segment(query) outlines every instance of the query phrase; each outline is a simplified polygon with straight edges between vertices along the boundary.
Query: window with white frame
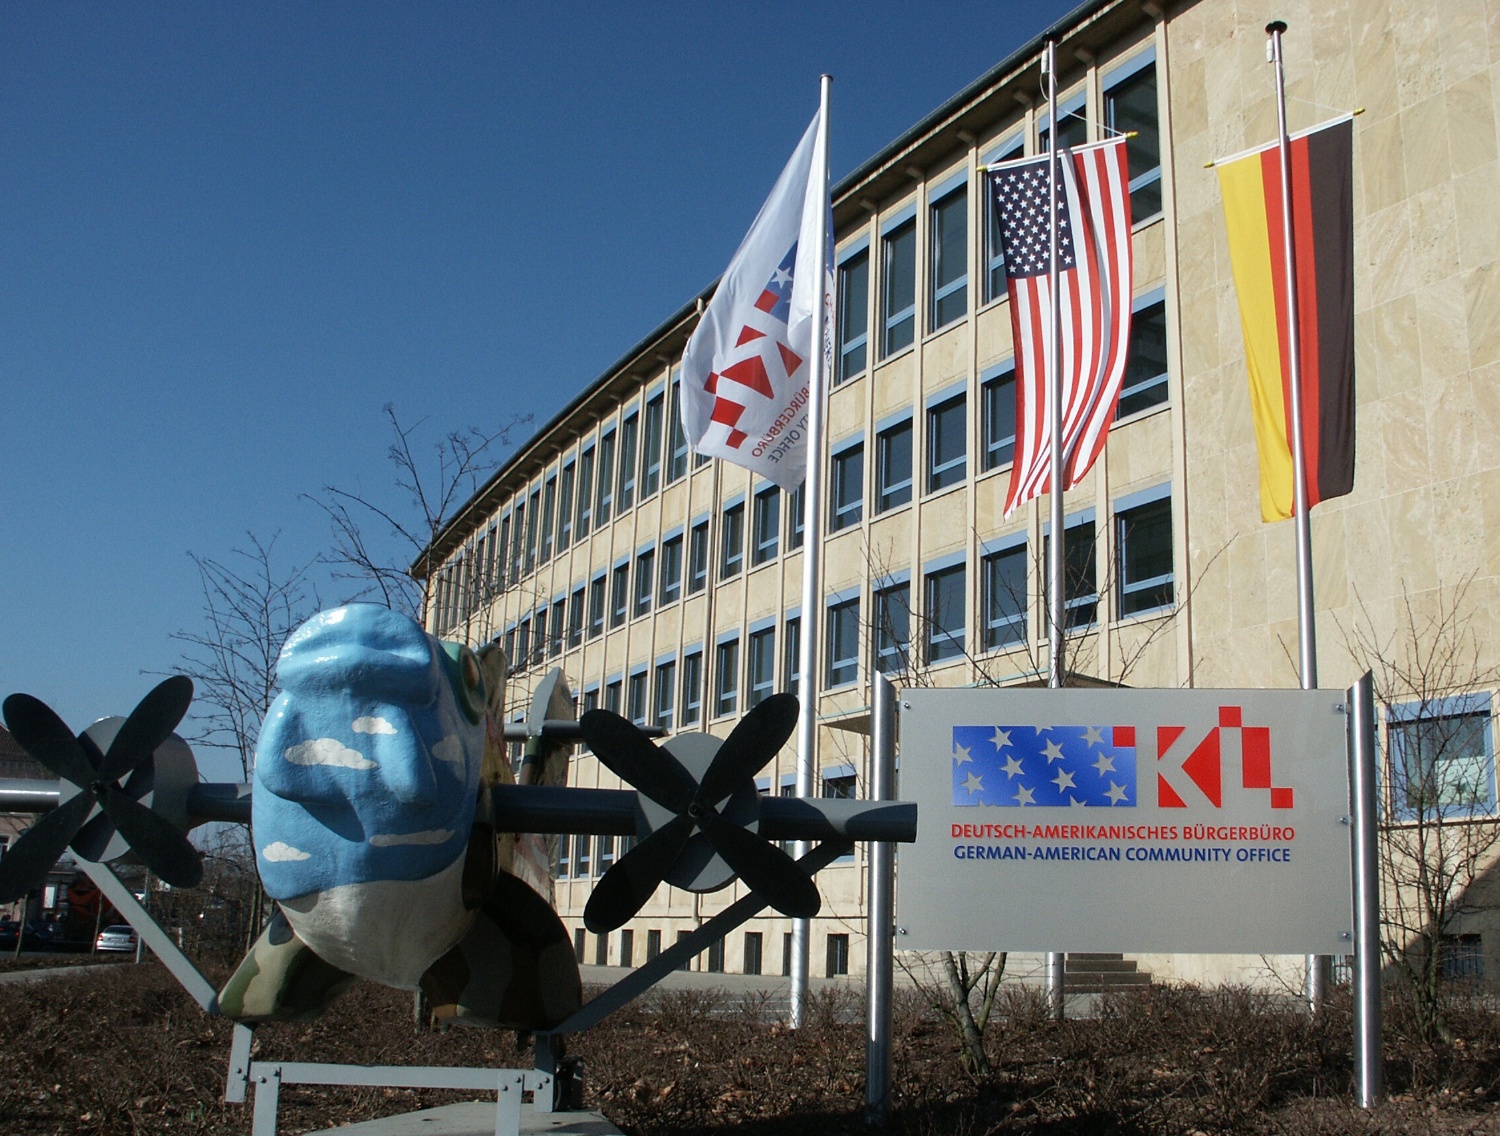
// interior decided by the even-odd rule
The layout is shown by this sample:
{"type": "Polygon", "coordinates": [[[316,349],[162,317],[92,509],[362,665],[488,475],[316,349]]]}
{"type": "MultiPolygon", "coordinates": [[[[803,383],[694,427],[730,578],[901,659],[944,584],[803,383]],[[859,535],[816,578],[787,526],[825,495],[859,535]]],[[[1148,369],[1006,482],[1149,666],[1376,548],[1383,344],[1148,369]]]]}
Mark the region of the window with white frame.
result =
{"type": "Polygon", "coordinates": [[[605,689],[604,704],[605,709],[617,714],[621,712],[623,703],[623,680],[616,678],[606,683],[605,689]]]}
{"type": "Polygon", "coordinates": [[[669,730],[673,727],[674,704],[676,683],[676,661],[668,660],[656,664],[654,680],[654,724],[669,730]]]}
{"type": "Polygon", "coordinates": [[[1129,347],[1125,373],[1117,406],[1116,419],[1122,418],[1167,403],[1169,391],[1165,306],[1159,291],[1141,300],[1132,316],[1129,347]]]}
{"type": "Polygon", "coordinates": [[[1171,501],[1164,487],[1145,499],[1135,498],[1117,504],[1115,516],[1119,586],[1118,602],[1120,615],[1125,616],[1171,607],[1174,601],[1173,551],[1171,501]]]}
{"type": "Polygon", "coordinates": [[[908,347],[914,342],[916,327],[916,227],[914,218],[909,217],[885,231],[882,240],[882,278],[881,311],[882,357],[890,356],[908,347]]]}
{"type": "Polygon", "coordinates": [[[720,579],[728,579],[738,574],[743,567],[744,545],[744,505],[742,500],[728,506],[722,514],[720,579]]]}
{"type": "Polygon", "coordinates": [[[575,527],[577,538],[581,540],[590,532],[592,522],[594,505],[593,497],[594,487],[593,479],[594,475],[595,449],[591,446],[583,451],[579,458],[576,494],[576,506],[575,527]]]}
{"type": "Polygon", "coordinates": [[[567,641],[569,649],[579,647],[583,643],[586,611],[586,589],[581,585],[572,592],[568,605],[568,634],[567,641]]]}
{"type": "Polygon", "coordinates": [[[868,361],[868,311],[869,259],[868,248],[862,247],[859,251],[846,257],[839,263],[837,288],[839,320],[838,324],[837,365],[834,378],[835,386],[864,372],[868,361]]]}
{"type": "Polygon", "coordinates": [[[733,714],[737,711],[739,675],[739,641],[737,636],[717,644],[715,654],[714,699],[714,716],[719,717],[733,714]]]}
{"type": "Polygon", "coordinates": [[[1010,360],[986,372],[981,384],[982,418],[982,469],[986,472],[1013,463],[1016,440],[1016,394],[1014,361],[1010,360]]]}
{"type": "Polygon", "coordinates": [[[612,428],[600,438],[597,477],[597,492],[594,512],[596,525],[603,526],[611,518],[614,499],[615,454],[616,448],[616,433],[612,428]]]}
{"type": "Polygon", "coordinates": [[[527,575],[531,574],[537,566],[538,542],[538,533],[537,529],[540,510],[540,489],[531,491],[526,508],[526,526],[525,571],[527,575]]]}
{"type": "Polygon", "coordinates": [[[993,650],[1024,642],[1027,629],[1027,548],[1024,538],[1015,544],[986,553],[981,560],[981,600],[983,615],[983,646],[985,650],[993,650]]]}
{"type": "MultiPolygon", "coordinates": [[[[1088,134],[1085,112],[1086,97],[1084,92],[1080,91],[1059,99],[1057,112],[1058,132],[1063,147],[1071,148],[1087,144],[1088,134]]],[[[1038,128],[1038,154],[1050,151],[1048,116],[1044,113],[1037,116],[1038,128]]]]}
{"type": "Polygon", "coordinates": [[[874,662],[877,670],[885,674],[902,674],[908,669],[909,655],[911,600],[909,583],[904,581],[880,588],[873,595],[873,628],[874,662]]]}
{"type": "Polygon", "coordinates": [[[756,706],[775,692],[775,628],[773,626],[751,631],[748,641],[748,688],[747,709],[756,706]]]}
{"type": "Polygon", "coordinates": [[[927,412],[927,431],[928,491],[933,492],[961,482],[966,474],[967,419],[965,393],[959,393],[929,408],[927,412]]]}
{"type": "Polygon", "coordinates": [[[616,505],[618,513],[622,514],[633,507],[635,496],[637,472],[636,466],[639,428],[639,416],[632,412],[622,423],[620,434],[620,447],[618,463],[618,481],[616,493],[616,505]]]}
{"type": "Polygon", "coordinates": [[[784,628],[783,661],[783,690],[796,694],[800,678],[801,671],[800,662],[800,649],[801,643],[799,615],[792,615],[785,619],[784,628]]]}
{"type": "Polygon", "coordinates": [[[968,211],[966,173],[958,186],[940,191],[941,195],[930,206],[929,214],[930,284],[930,329],[937,330],[966,315],[968,283],[968,211]]]}
{"type": "Polygon", "coordinates": [[[829,528],[833,533],[858,524],[862,519],[863,461],[863,446],[861,442],[843,447],[832,456],[832,507],[829,528]]]}
{"type": "Polygon", "coordinates": [[[539,559],[542,564],[548,562],[553,554],[555,533],[557,485],[557,475],[548,476],[545,482],[541,522],[540,546],[539,559]]]}
{"type": "Polygon", "coordinates": [[[790,495],[788,511],[789,515],[788,530],[788,551],[801,548],[804,540],[805,522],[805,510],[804,481],[790,495]]]}
{"type": "Polygon", "coordinates": [[[576,467],[574,462],[570,461],[562,469],[559,483],[557,547],[559,551],[567,549],[572,541],[574,525],[574,490],[576,475],[576,467]]]}
{"type": "Polygon", "coordinates": [[[912,453],[913,431],[909,417],[878,431],[876,438],[876,475],[875,512],[879,514],[909,503],[912,497],[912,453]]]}
{"type": "Polygon", "coordinates": [[[752,532],[752,565],[759,565],[774,559],[778,553],[780,521],[780,491],[775,485],[768,485],[757,492],[753,499],[752,532]]]}
{"type": "Polygon", "coordinates": [[[603,633],[605,620],[606,594],[605,576],[601,573],[590,582],[589,591],[588,638],[592,639],[603,633]]]}
{"type": "Polygon", "coordinates": [[[701,651],[691,651],[684,655],[682,661],[682,688],[681,693],[682,725],[696,724],[701,719],[703,684],[703,656],[701,651]]]}
{"type": "Polygon", "coordinates": [[[659,583],[659,603],[664,605],[676,602],[681,596],[683,561],[683,537],[679,529],[676,534],[663,541],[661,548],[661,559],[659,583]]]}
{"type": "Polygon", "coordinates": [[[1132,222],[1139,223],[1160,214],[1162,207],[1162,185],[1155,54],[1152,49],[1105,75],[1103,82],[1103,104],[1104,124],[1109,135],[1131,134],[1126,150],[1128,167],[1132,222]]]}
{"type": "Polygon", "coordinates": [[[617,565],[613,570],[611,577],[611,595],[610,626],[614,628],[623,625],[627,618],[629,603],[629,562],[617,565]]]}
{"type": "Polygon", "coordinates": [[[627,714],[631,721],[637,725],[646,725],[648,682],[648,672],[643,669],[629,675],[627,694],[627,714]]]}
{"type": "Polygon", "coordinates": [[[693,594],[703,590],[706,586],[708,575],[709,549],[709,523],[705,520],[695,524],[690,531],[689,560],[689,570],[687,590],[688,594],[693,594]]]}
{"type": "Polygon", "coordinates": [[[665,406],[665,391],[648,398],[644,411],[641,463],[641,494],[643,498],[651,496],[661,485],[663,433],[665,406]]]}
{"type": "Polygon", "coordinates": [[[827,622],[826,683],[830,688],[856,682],[858,675],[859,631],[859,601],[857,596],[831,603],[828,607],[827,622]]]}
{"type": "Polygon", "coordinates": [[[687,475],[689,448],[682,420],[680,400],[681,394],[680,365],[673,368],[670,382],[671,396],[668,413],[669,424],[668,437],[667,481],[669,485],[687,475]]]}
{"type": "Polygon", "coordinates": [[[654,587],[655,549],[645,549],[639,553],[636,559],[634,599],[632,613],[633,617],[639,617],[646,614],[650,611],[654,587]]]}
{"type": "MultiPolygon", "coordinates": [[[[1065,521],[1064,536],[1064,624],[1067,629],[1089,626],[1096,622],[1098,605],[1096,551],[1096,533],[1094,515],[1091,509],[1065,521]]],[[[1050,550],[1050,532],[1044,532],[1042,559],[1042,598],[1045,609],[1049,601],[1047,587],[1050,550]]],[[[1048,626],[1044,617],[1043,630],[1048,626]]]]}
{"type": "Polygon", "coordinates": [[[966,647],[966,564],[959,563],[928,570],[925,577],[925,598],[926,662],[935,663],[964,655],[966,647]]]}
{"type": "Polygon", "coordinates": [[[1491,815],[1496,811],[1495,773],[1490,696],[1482,692],[1451,697],[1426,699],[1387,707],[1386,728],[1390,761],[1393,814],[1398,821],[1437,817],[1454,818],[1491,815]]]}
{"type": "Polygon", "coordinates": [[[565,643],[565,625],[566,607],[564,601],[560,596],[554,603],[551,609],[549,630],[548,653],[549,657],[557,657],[562,653],[565,643]]]}

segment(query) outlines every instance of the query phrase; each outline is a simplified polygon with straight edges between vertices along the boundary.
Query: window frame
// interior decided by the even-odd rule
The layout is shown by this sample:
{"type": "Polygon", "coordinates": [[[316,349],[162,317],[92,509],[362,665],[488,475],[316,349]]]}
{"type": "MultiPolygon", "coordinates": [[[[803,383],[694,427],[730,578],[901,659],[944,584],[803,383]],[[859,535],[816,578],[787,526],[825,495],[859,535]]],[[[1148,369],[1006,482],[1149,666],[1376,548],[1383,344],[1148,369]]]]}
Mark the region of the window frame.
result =
{"type": "Polygon", "coordinates": [[[658,605],[665,606],[676,602],[682,598],[683,554],[684,535],[681,529],[677,529],[667,535],[661,545],[661,561],[658,576],[658,605]]]}
{"type": "Polygon", "coordinates": [[[653,680],[652,723],[670,731],[674,725],[676,701],[677,663],[675,658],[670,657],[658,661],[655,666],[653,680]]]}
{"type": "Polygon", "coordinates": [[[703,652],[701,647],[695,647],[683,653],[682,661],[680,706],[681,710],[681,724],[685,726],[699,723],[702,719],[703,701],[703,652]]]}
{"type": "Polygon", "coordinates": [[[968,187],[969,176],[966,168],[931,191],[928,202],[928,334],[934,333],[966,317],[969,313],[968,302],[969,267],[968,263],[969,229],[968,187]],[[955,243],[962,268],[958,275],[940,283],[945,246],[950,251],[955,243]],[[959,231],[956,240],[947,246],[944,240],[945,227],[955,216],[959,231]],[[954,295],[962,302],[956,311],[944,305],[954,295]]]}
{"type": "Polygon", "coordinates": [[[964,482],[967,477],[967,389],[961,389],[952,393],[942,392],[930,399],[925,411],[926,433],[926,492],[930,494],[939,492],[964,482]],[[960,453],[939,461],[940,444],[952,436],[955,431],[960,441],[960,453]],[[951,417],[957,412],[956,424],[951,417]]]}
{"type": "Polygon", "coordinates": [[[631,619],[639,618],[650,613],[654,596],[655,580],[655,562],[656,550],[652,545],[638,551],[635,560],[631,610],[631,619]]]}
{"type": "Polygon", "coordinates": [[[666,390],[662,388],[649,395],[643,408],[640,461],[641,469],[639,481],[641,490],[640,496],[643,501],[655,494],[661,487],[663,470],[664,416],[666,408],[666,390]]]}
{"type": "Polygon", "coordinates": [[[1141,617],[1172,610],[1175,606],[1175,528],[1170,488],[1169,484],[1120,499],[1114,506],[1115,563],[1118,580],[1114,595],[1117,619],[1141,617]],[[1155,523],[1160,517],[1165,519],[1167,572],[1137,580],[1132,578],[1129,571],[1133,553],[1130,543],[1145,539],[1145,533],[1132,530],[1132,524],[1139,526],[1144,519],[1155,523]],[[1152,592],[1165,586],[1165,597],[1153,597],[1152,592]],[[1147,596],[1145,603],[1135,597],[1147,596]]]}
{"type": "Polygon", "coordinates": [[[924,566],[923,598],[924,660],[927,665],[935,665],[967,657],[967,556],[962,552],[924,566]],[[945,602],[951,606],[953,598],[944,591],[954,586],[956,580],[957,610],[960,622],[956,627],[943,624],[941,614],[945,602]]]}
{"type": "Polygon", "coordinates": [[[981,377],[981,474],[1004,468],[1013,464],[1017,439],[1016,422],[1016,370],[1013,358],[985,370],[981,377]],[[997,432],[1005,425],[996,418],[1002,408],[1007,408],[1010,431],[1007,435],[997,432]]]}
{"type": "Polygon", "coordinates": [[[1140,153],[1154,140],[1156,164],[1143,169],[1138,174],[1129,174],[1129,191],[1131,207],[1132,229],[1151,223],[1164,214],[1160,100],[1161,88],[1155,45],[1151,44],[1144,50],[1104,72],[1100,82],[1101,123],[1108,134],[1131,132],[1135,135],[1135,155],[1140,153]],[[1143,132],[1137,122],[1120,125],[1113,96],[1116,91],[1139,82],[1149,70],[1154,97],[1152,107],[1155,123],[1153,130],[1143,132]],[[1137,215],[1138,195],[1154,187],[1157,200],[1155,209],[1143,215],[1137,215]]]}
{"type": "Polygon", "coordinates": [[[1125,373],[1118,396],[1114,421],[1118,422],[1154,412],[1170,405],[1170,354],[1164,288],[1157,288],[1138,297],[1133,301],[1130,343],[1127,351],[1125,373]],[[1131,371],[1138,358],[1138,350],[1142,345],[1139,331],[1147,319],[1151,320],[1154,328],[1158,312],[1160,317],[1161,371],[1131,380],[1131,371]],[[1160,395],[1141,405],[1126,408],[1127,400],[1140,398],[1147,393],[1154,395],[1158,390],[1160,395]]]}
{"type": "Polygon", "coordinates": [[[829,532],[834,533],[861,525],[863,517],[864,448],[862,435],[842,445],[833,452],[830,459],[829,532]],[[852,486],[853,497],[846,496],[852,486]]]}
{"type": "Polygon", "coordinates": [[[719,580],[727,580],[739,575],[744,569],[744,519],[745,508],[743,496],[738,496],[725,504],[721,515],[719,580]]]}
{"type": "Polygon", "coordinates": [[[620,438],[617,468],[618,472],[616,492],[616,516],[622,516],[635,506],[636,499],[640,417],[638,411],[633,410],[622,419],[620,430],[620,438]]]}
{"type": "Polygon", "coordinates": [[[859,596],[857,592],[840,593],[828,598],[826,605],[826,648],[824,652],[825,690],[855,685],[859,679],[860,631],[859,616],[859,596]]]}
{"type": "Polygon", "coordinates": [[[914,427],[911,412],[905,411],[877,424],[875,451],[876,477],[874,492],[874,512],[877,516],[909,504],[913,500],[914,486],[914,427]],[[903,434],[905,441],[904,470],[895,471],[892,467],[892,453],[897,441],[903,434]],[[903,474],[893,480],[893,472],[903,474]]]}
{"type": "Polygon", "coordinates": [[[611,630],[622,626],[628,621],[631,595],[629,581],[630,566],[628,559],[616,564],[611,571],[608,617],[608,625],[611,630]]]}
{"type": "Polygon", "coordinates": [[[872,666],[875,671],[886,675],[906,673],[910,665],[911,588],[908,574],[883,579],[872,595],[872,666]]]}
{"type": "Polygon", "coordinates": [[[606,524],[612,518],[615,498],[615,476],[617,433],[616,428],[612,427],[601,434],[599,443],[598,462],[596,473],[596,496],[594,509],[596,530],[606,524]]]}
{"type": "Polygon", "coordinates": [[[870,259],[868,238],[863,238],[839,257],[837,287],[839,319],[837,329],[836,362],[832,386],[840,385],[865,373],[869,366],[869,311],[870,259]],[[863,279],[858,288],[857,305],[853,293],[853,283],[861,274],[863,279]],[[856,335],[848,334],[856,327],[863,328],[856,335]]]}
{"type": "Polygon", "coordinates": [[[752,708],[776,692],[776,653],[775,644],[776,630],[774,620],[760,624],[752,625],[749,631],[747,644],[746,705],[747,710],[752,708]]]}
{"type": "Polygon", "coordinates": [[[738,710],[739,694],[739,650],[740,642],[738,633],[734,633],[720,639],[715,645],[715,650],[713,717],[717,719],[735,714],[738,710]]]}
{"type": "Polygon", "coordinates": [[[780,489],[773,484],[768,484],[754,493],[752,503],[751,566],[756,567],[771,561],[779,554],[780,520],[780,489]]]}
{"type": "MultiPolygon", "coordinates": [[[[981,594],[980,601],[981,647],[984,652],[1003,650],[1025,643],[1028,639],[1029,589],[1027,553],[1029,546],[1024,532],[981,549],[981,594]],[[1018,610],[1004,611],[997,602],[996,579],[1003,564],[1009,564],[1018,560],[1020,565],[1020,590],[1018,610]],[[1018,629],[1008,638],[1005,628],[1018,629]]],[[[1014,603],[1017,597],[1007,588],[1002,595],[1014,603]]]]}
{"type": "MultiPolygon", "coordinates": [[[[1494,816],[1497,810],[1493,707],[1491,695],[1484,690],[1465,694],[1390,704],[1385,707],[1386,756],[1389,772],[1391,817],[1400,822],[1415,822],[1421,820],[1456,820],[1494,816]],[[1463,754],[1445,759],[1440,753],[1431,758],[1434,765],[1440,760],[1473,762],[1483,781],[1484,796],[1469,803],[1442,800],[1442,782],[1438,786],[1439,799],[1430,805],[1420,796],[1414,803],[1411,788],[1410,764],[1403,751],[1407,748],[1407,737],[1415,734],[1414,727],[1470,719],[1479,729],[1483,753],[1463,754]]],[[[1427,764],[1420,752],[1418,758],[1427,764]]]]}
{"type": "Polygon", "coordinates": [[[695,522],[689,532],[689,555],[686,594],[692,595],[705,590],[708,582],[709,566],[709,545],[710,527],[708,519],[704,518],[695,522]]]}

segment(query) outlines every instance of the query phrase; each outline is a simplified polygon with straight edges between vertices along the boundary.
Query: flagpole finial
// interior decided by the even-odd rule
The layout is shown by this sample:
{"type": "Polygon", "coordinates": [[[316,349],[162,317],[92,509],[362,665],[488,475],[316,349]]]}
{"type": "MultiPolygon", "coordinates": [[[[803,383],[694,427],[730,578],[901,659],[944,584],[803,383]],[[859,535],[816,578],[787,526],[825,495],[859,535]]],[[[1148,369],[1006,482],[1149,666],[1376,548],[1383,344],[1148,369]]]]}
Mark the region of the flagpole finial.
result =
{"type": "Polygon", "coordinates": [[[1286,22],[1279,20],[1274,20],[1266,25],[1266,34],[1271,35],[1284,34],[1288,29],[1286,22]]]}

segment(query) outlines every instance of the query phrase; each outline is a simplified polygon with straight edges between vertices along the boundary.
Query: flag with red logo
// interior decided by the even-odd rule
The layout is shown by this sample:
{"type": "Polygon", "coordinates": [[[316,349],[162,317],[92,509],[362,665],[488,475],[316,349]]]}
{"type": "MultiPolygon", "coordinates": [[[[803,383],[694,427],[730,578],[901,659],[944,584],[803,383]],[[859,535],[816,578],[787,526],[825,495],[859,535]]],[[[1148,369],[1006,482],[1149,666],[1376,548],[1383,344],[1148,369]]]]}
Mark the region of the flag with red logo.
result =
{"type": "MultiPolygon", "coordinates": [[[[1129,183],[1124,138],[1059,151],[1059,188],[1057,206],[1058,295],[1064,489],[1073,488],[1086,474],[1102,450],[1116,407],[1125,370],[1131,306],[1132,261],[1129,183]]],[[[990,186],[998,218],[1011,311],[1016,370],[1016,451],[1004,513],[1050,489],[1050,409],[1052,393],[1048,377],[1054,342],[1050,311],[1050,158],[1046,155],[989,167],[990,186]]]]}
{"type": "Polygon", "coordinates": [[[824,312],[828,287],[816,269],[818,211],[829,212],[829,202],[820,112],[812,122],[729,265],[684,352],[681,401],[684,429],[694,450],[744,466],[790,491],[803,481],[807,459],[807,421],[814,335],[814,313],[824,312]]]}

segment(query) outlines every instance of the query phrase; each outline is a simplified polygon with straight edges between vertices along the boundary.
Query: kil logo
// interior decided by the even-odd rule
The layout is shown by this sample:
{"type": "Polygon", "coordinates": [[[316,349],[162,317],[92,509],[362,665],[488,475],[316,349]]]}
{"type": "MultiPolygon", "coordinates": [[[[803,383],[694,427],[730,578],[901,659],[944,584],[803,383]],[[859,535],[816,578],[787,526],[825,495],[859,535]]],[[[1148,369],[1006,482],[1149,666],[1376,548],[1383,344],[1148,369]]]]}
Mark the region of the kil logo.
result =
{"type": "Polygon", "coordinates": [[[1270,727],[1244,725],[1241,706],[1219,706],[1218,724],[1199,740],[1183,739],[1187,727],[1161,725],[1157,726],[1157,805],[1162,808],[1187,808],[1189,799],[1200,804],[1205,799],[1215,808],[1224,808],[1226,793],[1239,796],[1268,794],[1270,807],[1276,811],[1294,808],[1294,789],[1273,785],[1271,735],[1270,727]],[[1237,785],[1232,778],[1236,763],[1240,774],[1237,785]],[[1225,766],[1231,770],[1231,780],[1226,783],[1225,766]]]}

